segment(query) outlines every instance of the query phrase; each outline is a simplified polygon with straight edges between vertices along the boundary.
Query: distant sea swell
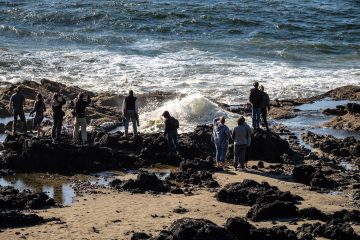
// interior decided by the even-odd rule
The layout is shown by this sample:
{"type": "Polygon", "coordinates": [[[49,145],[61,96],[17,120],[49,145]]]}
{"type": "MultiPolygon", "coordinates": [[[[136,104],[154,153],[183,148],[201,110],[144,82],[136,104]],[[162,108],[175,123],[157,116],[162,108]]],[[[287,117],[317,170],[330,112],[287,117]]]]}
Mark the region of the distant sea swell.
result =
{"type": "Polygon", "coordinates": [[[44,77],[69,84],[77,85],[96,91],[106,91],[125,92],[129,87],[142,92],[161,90],[181,91],[187,93],[199,92],[229,102],[245,100],[249,86],[254,79],[264,84],[272,97],[284,98],[312,95],[340,85],[360,83],[360,2],[355,0],[335,1],[296,1],[292,0],[230,1],[95,1],[77,1],[73,0],[57,1],[28,1],[0,1],[0,80],[14,82],[24,80],[38,80],[44,77]]]}

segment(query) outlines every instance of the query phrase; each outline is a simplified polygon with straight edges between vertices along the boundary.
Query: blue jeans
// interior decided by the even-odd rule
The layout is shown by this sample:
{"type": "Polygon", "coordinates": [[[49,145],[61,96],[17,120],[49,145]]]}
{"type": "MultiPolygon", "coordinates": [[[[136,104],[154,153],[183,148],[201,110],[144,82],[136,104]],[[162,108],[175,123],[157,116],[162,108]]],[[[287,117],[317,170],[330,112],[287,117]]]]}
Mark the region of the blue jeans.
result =
{"type": "Polygon", "coordinates": [[[129,123],[130,119],[132,121],[133,129],[133,137],[137,136],[137,127],[136,116],[136,112],[133,110],[128,110],[127,112],[126,110],[125,119],[126,117],[125,124],[125,136],[128,137],[128,131],[129,123]]]}
{"type": "Polygon", "coordinates": [[[167,137],[168,145],[170,151],[176,151],[178,143],[177,138],[177,132],[175,129],[174,131],[170,131],[167,133],[167,137]]]}
{"type": "Polygon", "coordinates": [[[228,146],[228,144],[223,144],[221,145],[215,145],[216,151],[216,161],[219,162],[224,162],[226,157],[228,146]]]}
{"type": "Polygon", "coordinates": [[[256,128],[260,128],[260,120],[261,108],[252,108],[252,125],[254,129],[256,128]]]}

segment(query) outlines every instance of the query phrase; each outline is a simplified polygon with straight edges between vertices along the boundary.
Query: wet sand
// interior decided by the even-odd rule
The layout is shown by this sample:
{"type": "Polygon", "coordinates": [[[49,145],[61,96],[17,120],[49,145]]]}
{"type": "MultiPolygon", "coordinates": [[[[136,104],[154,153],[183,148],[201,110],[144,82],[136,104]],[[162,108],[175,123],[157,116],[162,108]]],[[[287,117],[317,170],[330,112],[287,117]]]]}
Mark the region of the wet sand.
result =
{"type": "MultiPolygon", "coordinates": [[[[228,217],[244,217],[251,207],[218,202],[215,197],[215,192],[210,192],[205,189],[194,191],[194,195],[190,196],[171,194],[158,195],[146,194],[134,194],[106,189],[99,189],[99,193],[91,194],[85,194],[77,199],[75,203],[67,207],[36,211],[41,217],[58,217],[65,223],[61,224],[53,222],[36,226],[23,228],[5,229],[0,234],[0,239],[118,239],[130,239],[133,232],[141,231],[155,235],[160,231],[170,225],[174,220],[185,217],[208,219],[219,225],[223,225],[228,217]],[[189,211],[183,214],[174,213],[173,210],[181,206],[189,211]]],[[[308,186],[274,178],[259,175],[253,170],[246,172],[235,172],[231,170],[229,172],[215,173],[215,179],[223,186],[228,183],[242,181],[246,179],[252,179],[259,182],[266,181],[270,184],[277,186],[283,191],[289,191],[304,198],[298,208],[303,208],[313,206],[327,213],[334,212],[345,208],[349,210],[353,208],[349,196],[345,194],[339,195],[323,194],[308,190],[308,186]]],[[[305,221],[298,221],[297,226],[286,221],[277,221],[275,225],[285,225],[294,230],[305,221]]],[[[269,221],[253,223],[256,227],[272,227],[274,223],[269,221]]],[[[356,232],[360,234],[360,226],[353,226],[356,232]]],[[[250,162],[250,166],[256,162],[250,162]]]]}

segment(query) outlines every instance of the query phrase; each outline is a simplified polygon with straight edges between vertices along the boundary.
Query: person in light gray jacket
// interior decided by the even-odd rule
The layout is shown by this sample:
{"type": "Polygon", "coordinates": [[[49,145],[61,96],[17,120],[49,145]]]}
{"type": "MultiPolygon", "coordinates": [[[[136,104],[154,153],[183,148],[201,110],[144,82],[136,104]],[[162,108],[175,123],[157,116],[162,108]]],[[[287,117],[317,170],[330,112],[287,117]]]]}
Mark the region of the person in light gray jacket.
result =
{"type": "Polygon", "coordinates": [[[236,171],[239,163],[240,163],[240,167],[243,171],[245,169],[245,165],[246,151],[247,147],[250,146],[251,140],[251,131],[250,127],[246,124],[245,119],[242,115],[238,120],[238,126],[235,127],[232,132],[232,138],[234,141],[234,158],[233,162],[234,166],[234,168],[236,171]]]}
{"type": "Polygon", "coordinates": [[[229,129],[225,124],[225,117],[221,117],[219,118],[215,118],[213,121],[213,128],[212,141],[215,145],[216,153],[216,167],[223,168],[227,152],[229,141],[231,134],[229,129]]]}

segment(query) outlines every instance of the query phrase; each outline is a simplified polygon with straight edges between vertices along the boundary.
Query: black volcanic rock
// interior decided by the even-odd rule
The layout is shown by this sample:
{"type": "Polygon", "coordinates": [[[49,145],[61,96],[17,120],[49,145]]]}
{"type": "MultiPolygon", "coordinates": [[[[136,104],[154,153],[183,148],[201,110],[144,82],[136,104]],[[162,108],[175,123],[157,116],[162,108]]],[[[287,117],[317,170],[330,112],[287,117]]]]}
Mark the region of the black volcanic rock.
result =
{"type": "Polygon", "coordinates": [[[330,221],[329,221],[324,224],[319,223],[311,224],[306,223],[297,229],[297,232],[299,236],[306,235],[310,235],[314,237],[322,237],[334,240],[345,240],[343,239],[359,240],[360,236],[354,231],[350,224],[337,220],[332,220],[330,221]]]}
{"type": "Polygon", "coordinates": [[[254,221],[269,220],[285,218],[296,218],[300,217],[300,215],[298,211],[298,208],[293,204],[295,203],[279,201],[276,201],[272,203],[258,203],[252,206],[250,210],[248,212],[246,216],[251,220],[254,221]]]}
{"type": "Polygon", "coordinates": [[[249,149],[249,157],[255,159],[259,159],[264,160],[270,162],[281,162],[283,161],[281,157],[283,154],[292,152],[288,142],[280,137],[280,135],[270,131],[266,131],[258,129],[252,133],[251,145],[249,149]]]}
{"type": "Polygon", "coordinates": [[[257,203],[272,203],[278,200],[286,202],[292,202],[294,203],[302,199],[301,197],[294,195],[289,192],[284,192],[280,191],[277,187],[268,185],[270,184],[264,182],[260,184],[255,181],[246,179],[242,182],[230,183],[226,185],[218,192],[216,196],[218,201],[242,205],[247,205],[251,206],[257,203]]]}
{"type": "Polygon", "coordinates": [[[215,240],[236,240],[233,236],[223,228],[218,226],[209,220],[201,219],[182,218],[173,222],[169,228],[165,231],[160,232],[160,234],[156,237],[152,239],[156,240],[215,240]]]}
{"type": "Polygon", "coordinates": [[[13,211],[9,211],[11,212],[0,212],[0,228],[7,228],[20,227],[31,226],[45,223],[46,221],[45,219],[35,214],[24,214],[19,212],[13,211]]]}
{"type": "Polygon", "coordinates": [[[116,179],[111,182],[110,181],[110,186],[118,190],[124,191],[128,191],[134,193],[143,193],[147,191],[158,193],[170,192],[171,188],[169,183],[167,181],[163,181],[159,179],[158,178],[155,174],[143,172],[139,174],[138,175],[136,180],[130,179],[131,180],[122,181],[118,179],[116,179]]]}
{"type": "Polygon", "coordinates": [[[236,218],[231,218],[227,219],[225,226],[225,229],[231,233],[233,233],[231,234],[239,239],[246,240],[250,240],[252,239],[251,234],[251,230],[257,229],[243,218],[235,217],[236,218]]]}
{"type": "Polygon", "coordinates": [[[45,193],[41,192],[37,193],[34,193],[29,190],[19,191],[14,188],[10,186],[5,187],[0,187],[0,210],[11,209],[38,209],[50,207],[55,206],[54,199],[48,197],[45,193]]]}

